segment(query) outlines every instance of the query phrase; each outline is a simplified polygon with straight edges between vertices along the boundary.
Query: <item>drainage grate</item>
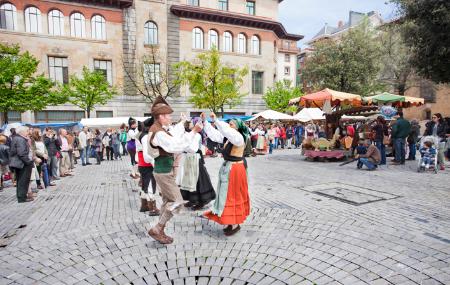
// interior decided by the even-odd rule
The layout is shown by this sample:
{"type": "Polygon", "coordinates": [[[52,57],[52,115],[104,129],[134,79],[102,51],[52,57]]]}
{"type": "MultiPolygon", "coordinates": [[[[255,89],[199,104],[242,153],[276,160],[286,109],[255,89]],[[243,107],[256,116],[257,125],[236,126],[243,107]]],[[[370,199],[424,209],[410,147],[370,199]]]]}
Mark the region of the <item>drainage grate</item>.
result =
{"type": "Polygon", "coordinates": [[[303,190],[319,195],[323,196],[353,205],[358,206],[366,204],[380,201],[384,201],[392,199],[399,198],[399,196],[385,192],[375,190],[358,186],[346,184],[338,182],[332,182],[328,183],[315,185],[304,187],[303,190]]]}

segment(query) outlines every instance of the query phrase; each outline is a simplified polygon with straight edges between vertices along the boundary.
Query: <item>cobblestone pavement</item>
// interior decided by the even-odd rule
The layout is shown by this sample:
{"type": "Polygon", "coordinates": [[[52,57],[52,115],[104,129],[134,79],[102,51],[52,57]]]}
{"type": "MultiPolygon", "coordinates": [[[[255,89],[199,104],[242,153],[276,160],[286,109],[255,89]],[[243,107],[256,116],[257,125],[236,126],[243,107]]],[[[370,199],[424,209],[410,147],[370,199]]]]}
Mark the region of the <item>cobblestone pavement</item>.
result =
{"type": "MultiPolygon", "coordinates": [[[[337,163],[305,162],[296,150],[276,152],[273,156],[249,158],[249,170],[252,213],[238,235],[228,238],[224,237],[220,226],[200,217],[201,212],[186,212],[174,218],[168,225],[168,233],[175,237],[174,245],[161,246],[147,236],[147,231],[157,219],[138,212],[137,184],[127,174],[127,160],[104,163],[100,166],[77,167],[75,177],[67,178],[51,189],[40,192],[36,201],[24,204],[16,204],[14,189],[8,188],[0,194],[0,233],[1,237],[0,260],[0,284],[259,284],[450,284],[450,171],[431,173],[416,173],[414,163],[403,166],[392,166],[373,172],[355,170],[355,164],[340,167],[337,163]]],[[[206,164],[215,183],[221,160],[209,158],[206,164]]]]}

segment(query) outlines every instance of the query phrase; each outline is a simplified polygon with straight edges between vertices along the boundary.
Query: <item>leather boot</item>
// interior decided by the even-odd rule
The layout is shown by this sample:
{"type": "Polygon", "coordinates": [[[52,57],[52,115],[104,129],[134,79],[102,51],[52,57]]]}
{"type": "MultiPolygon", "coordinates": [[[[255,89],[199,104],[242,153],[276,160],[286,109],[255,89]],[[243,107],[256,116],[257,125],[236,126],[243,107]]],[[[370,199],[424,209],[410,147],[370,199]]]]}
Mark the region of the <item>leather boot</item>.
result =
{"type": "Polygon", "coordinates": [[[171,239],[167,236],[165,235],[164,230],[164,226],[158,223],[148,231],[148,234],[154,239],[162,244],[171,244],[173,241],[173,239],[171,239]]]}
{"type": "Polygon", "coordinates": [[[149,211],[148,202],[146,199],[141,198],[141,205],[140,212],[144,212],[149,211]]]}
{"type": "Polygon", "coordinates": [[[160,212],[156,205],[156,201],[155,200],[151,200],[147,202],[148,204],[149,212],[149,216],[156,216],[160,215],[160,212]]]}
{"type": "Polygon", "coordinates": [[[175,240],[171,237],[165,234],[164,229],[165,229],[165,225],[163,225],[162,228],[162,232],[166,239],[168,239],[170,242],[171,243],[175,240]]]}

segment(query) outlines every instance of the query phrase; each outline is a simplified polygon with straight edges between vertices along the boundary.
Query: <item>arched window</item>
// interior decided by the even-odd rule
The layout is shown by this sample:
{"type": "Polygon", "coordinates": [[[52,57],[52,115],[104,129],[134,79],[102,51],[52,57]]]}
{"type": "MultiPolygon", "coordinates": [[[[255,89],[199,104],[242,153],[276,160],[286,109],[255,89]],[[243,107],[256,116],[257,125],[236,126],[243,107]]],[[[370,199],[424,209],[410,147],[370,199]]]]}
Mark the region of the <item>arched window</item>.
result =
{"type": "Polygon", "coordinates": [[[245,35],[241,33],[238,36],[238,53],[246,54],[246,43],[247,39],[245,35]]]}
{"type": "Polygon", "coordinates": [[[71,36],[76,37],[84,37],[86,36],[85,31],[85,18],[81,13],[75,12],[77,13],[73,13],[70,17],[71,35],[71,36]]]}
{"type": "Polygon", "coordinates": [[[233,50],[233,35],[229,32],[224,32],[224,36],[223,49],[224,52],[232,52],[233,50]]]}
{"type": "Polygon", "coordinates": [[[251,40],[252,50],[252,54],[256,55],[260,55],[260,40],[258,36],[254,35],[253,35],[251,40]]]}
{"type": "Polygon", "coordinates": [[[40,33],[42,32],[41,13],[39,9],[35,7],[29,7],[25,9],[25,24],[26,32],[40,33]]]}
{"type": "Polygon", "coordinates": [[[212,49],[214,46],[217,50],[219,46],[218,32],[214,30],[210,30],[208,34],[208,49],[212,49]]]}
{"type": "Polygon", "coordinates": [[[193,48],[196,49],[202,49],[204,48],[203,31],[199,28],[197,27],[193,29],[193,48]]]}
{"type": "Polygon", "coordinates": [[[64,16],[61,11],[57,10],[50,10],[48,14],[48,22],[49,34],[51,35],[60,36],[64,35],[64,16]]]}
{"type": "Polygon", "coordinates": [[[106,23],[105,18],[99,15],[96,15],[92,17],[91,22],[91,35],[93,39],[104,40],[106,40],[106,23]]]}
{"type": "Polygon", "coordinates": [[[151,45],[158,44],[158,28],[156,24],[153,22],[149,21],[145,23],[144,28],[144,43],[147,44],[151,45]]]}
{"type": "Polygon", "coordinates": [[[16,7],[10,3],[6,3],[0,6],[0,28],[3,29],[12,30],[16,30],[17,28],[17,14],[16,7]]]}

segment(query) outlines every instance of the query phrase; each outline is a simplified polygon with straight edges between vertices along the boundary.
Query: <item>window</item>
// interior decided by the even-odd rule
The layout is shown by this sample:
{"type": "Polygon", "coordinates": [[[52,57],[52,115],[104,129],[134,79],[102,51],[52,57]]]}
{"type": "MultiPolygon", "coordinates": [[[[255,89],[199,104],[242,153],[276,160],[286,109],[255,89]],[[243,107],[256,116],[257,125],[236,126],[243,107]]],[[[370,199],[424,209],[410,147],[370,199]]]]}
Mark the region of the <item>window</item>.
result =
{"type": "Polygon", "coordinates": [[[218,48],[219,46],[218,39],[218,35],[217,31],[213,30],[210,30],[208,34],[208,49],[212,49],[213,47],[218,48]]]}
{"type": "Polygon", "coordinates": [[[67,58],[65,57],[48,57],[49,63],[49,76],[53,81],[63,83],[65,84],[69,82],[68,73],[68,69],[67,58]]]}
{"type": "Polygon", "coordinates": [[[256,71],[252,71],[252,94],[263,94],[263,72],[256,71]]]}
{"type": "Polygon", "coordinates": [[[197,6],[199,6],[199,0],[189,0],[187,1],[188,5],[197,6]]]}
{"type": "Polygon", "coordinates": [[[17,14],[16,7],[10,3],[6,3],[0,6],[0,28],[3,29],[12,30],[16,30],[17,28],[17,14]]]}
{"type": "Polygon", "coordinates": [[[84,118],[85,115],[84,111],[69,111],[65,110],[63,111],[41,111],[35,112],[35,116],[36,122],[58,122],[79,121],[84,118]]]}
{"type": "Polygon", "coordinates": [[[290,75],[290,67],[285,67],[284,70],[284,75],[290,75]]]}
{"type": "Polygon", "coordinates": [[[247,1],[246,3],[247,13],[250,15],[255,15],[255,2],[251,1],[247,1]]]}
{"type": "Polygon", "coordinates": [[[144,44],[149,45],[154,45],[158,44],[158,29],[157,25],[153,22],[151,21],[149,21],[145,23],[144,30],[144,44]]]}
{"type": "Polygon", "coordinates": [[[144,79],[145,83],[149,85],[154,84],[159,84],[160,82],[160,64],[158,63],[145,63],[144,66],[144,79]]]}
{"type": "Polygon", "coordinates": [[[107,60],[98,60],[94,59],[94,70],[103,73],[105,78],[108,82],[111,86],[112,84],[112,62],[107,60]]]}
{"type": "Polygon", "coordinates": [[[254,35],[251,40],[252,44],[252,54],[256,55],[260,55],[260,41],[258,36],[254,35]]]}
{"type": "Polygon", "coordinates": [[[48,22],[49,34],[51,35],[60,36],[64,35],[64,16],[61,11],[57,10],[50,10],[48,14],[48,22]]]}
{"type": "Polygon", "coordinates": [[[246,54],[246,43],[247,39],[245,35],[241,33],[238,36],[238,53],[246,54]]]}
{"type": "Polygon", "coordinates": [[[71,36],[76,37],[85,37],[85,17],[80,13],[75,13],[70,16],[71,36]]]}
{"type": "Polygon", "coordinates": [[[193,31],[193,48],[196,49],[202,49],[204,48],[203,37],[203,32],[200,28],[196,27],[193,31]]]}
{"type": "Polygon", "coordinates": [[[113,111],[96,111],[96,117],[99,118],[112,118],[113,116],[113,111]]]}
{"type": "Polygon", "coordinates": [[[96,15],[92,17],[91,22],[91,37],[94,39],[102,40],[106,40],[106,23],[105,18],[99,15],[96,15]]]}
{"type": "Polygon", "coordinates": [[[22,118],[21,120],[21,113],[17,111],[8,111],[7,114],[8,118],[8,122],[10,123],[15,122],[21,122],[22,118]]]}
{"type": "Polygon", "coordinates": [[[229,32],[225,32],[224,34],[223,51],[226,52],[232,52],[233,50],[233,37],[231,33],[229,32]]]}
{"type": "Polygon", "coordinates": [[[35,7],[29,7],[25,9],[25,24],[26,32],[39,33],[43,32],[42,31],[41,14],[40,10],[35,7]]]}
{"type": "Polygon", "coordinates": [[[219,3],[219,9],[224,11],[228,11],[228,0],[219,0],[218,5],[219,3]]]}
{"type": "Polygon", "coordinates": [[[290,60],[290,55],[289,54],[285,54],[285,62],[290,62],[291,58],[290,60]]]}

